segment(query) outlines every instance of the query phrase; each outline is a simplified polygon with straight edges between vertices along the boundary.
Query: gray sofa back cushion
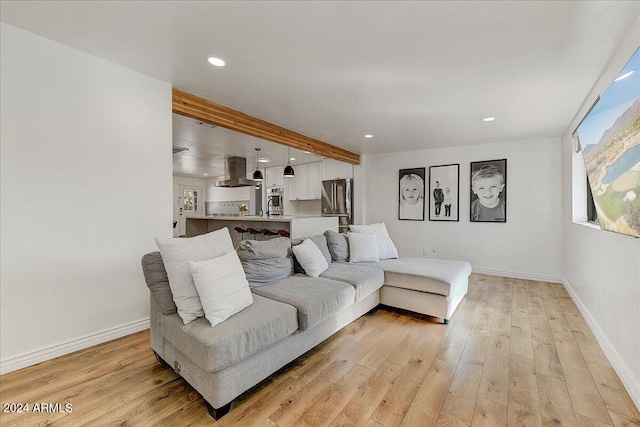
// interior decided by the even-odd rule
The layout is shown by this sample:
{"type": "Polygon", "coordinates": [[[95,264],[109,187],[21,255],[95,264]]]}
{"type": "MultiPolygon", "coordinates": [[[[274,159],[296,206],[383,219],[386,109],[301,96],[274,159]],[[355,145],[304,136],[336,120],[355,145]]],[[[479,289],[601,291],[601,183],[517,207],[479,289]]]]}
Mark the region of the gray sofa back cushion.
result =
{"type": "Polygon", "coordinates": [[[160,252],[156,251],[144,255],[142,259],[142,264],[143,272],[147,286],[150,290],[152,297],[162,314],[168,315],[177,312],[177,308],[173,300],[173,296],[169,284],[168,278],[160,252]]]}
{"type": "MultiPolygon", "coordinates": [[[[331,264],[332,258],[328,248],[326,236],[322,235],[316,235],[308,237],[292,239],[292,246],[296,246],[303,243],[304,240],[308,238],[318,247],[325,258],[328,264],[331,264]]],[[[305,270],[301,266],[294,255],[293,257],[294,261],[294,272],[299,273],[306,274],[305,270]]]]}
{"type": "Polygon", "coordinates": [[[291,250],[291,240],[288,238],[282,237],[263,241],[249,240],[242,241],[237,250],[238,255],[240,259],[250,287],[255,288],[293,275],[293,260],[291,250]]]}
{"type": "Polygon", "coordinates": [[[328,249],[334,262],[344,262],[349,261],[349,247],[348,240],[346,234],[342,234],[331,230],[324,231],[324,236],[326,237],[328,249]]]}

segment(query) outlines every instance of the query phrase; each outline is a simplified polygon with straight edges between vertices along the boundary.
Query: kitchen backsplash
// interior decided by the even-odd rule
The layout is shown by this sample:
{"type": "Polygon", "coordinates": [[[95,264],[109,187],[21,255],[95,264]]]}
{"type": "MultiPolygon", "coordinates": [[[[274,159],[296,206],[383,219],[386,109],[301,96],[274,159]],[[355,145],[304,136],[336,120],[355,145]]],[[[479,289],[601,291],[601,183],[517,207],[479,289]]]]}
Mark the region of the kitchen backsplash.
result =
{"type": "Polygon", "coordinates": [[[206,215],[223,214],[239,214],[239,204],[246,204],[250,210],[250,204],[249,200],[239,200],[237,201],[229,201],[209,202],[205,202],[205,207],[206,215]]]}

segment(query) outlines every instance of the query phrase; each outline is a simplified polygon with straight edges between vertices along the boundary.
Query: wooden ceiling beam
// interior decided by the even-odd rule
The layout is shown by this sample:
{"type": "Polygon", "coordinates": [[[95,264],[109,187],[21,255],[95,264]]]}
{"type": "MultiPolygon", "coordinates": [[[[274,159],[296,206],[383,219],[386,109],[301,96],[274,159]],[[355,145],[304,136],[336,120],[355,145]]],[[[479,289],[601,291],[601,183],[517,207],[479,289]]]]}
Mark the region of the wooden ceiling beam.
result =
{"type": "Polygon", "coordinates": [[[309,152],[355,165],[360,165],[360,158],[359,154],[351,152],[319,140],[314,139],[227,107],[174,88],[172,104],[173,112],[204,122],[229,129],[297,149],[309,152]]]}

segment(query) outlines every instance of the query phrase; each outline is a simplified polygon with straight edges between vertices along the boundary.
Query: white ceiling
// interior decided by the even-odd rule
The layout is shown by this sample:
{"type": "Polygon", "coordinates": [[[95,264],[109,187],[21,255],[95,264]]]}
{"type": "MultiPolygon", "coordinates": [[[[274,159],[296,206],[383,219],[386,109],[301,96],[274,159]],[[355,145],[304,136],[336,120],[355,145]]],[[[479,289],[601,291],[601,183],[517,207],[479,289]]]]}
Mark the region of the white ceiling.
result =
{"type": "MultiPolygon", "coordinates": [[[[317,139],[359,153],[368,154],[558,136],[564,132],[595,83],[616,46],[640,14],[640,1],[521,1],[345,2],[301,1],[280,2],[98,1],[1,1],[1,20],[173,84],[178,88],[317,139]],[[225,68],[212,67],[205,59],[214,54],[228,61],[225,68]],[[493,123],[482,123],[484,116],[498,117],[493,123]],[[373,139],[363,139],[365,133],[375,134],[373,139]]],[[[252,151],[256,141],[245,142],[245,151],[252,151]]]]}
{"type": "Polygon", "coordinates": [[[258,157],[269,162],[259,162],[259,167],[262,171],[266,167],[285,165],[290,158],[295,158],[289,162],[293,165],[323,160],[323,157],[295,149],[288,149],[288,147],[195,120],[178,114],[173,114],[173,146],[188,149],[173,155],[173,174],[203,177],[205,175],[214,178],[219,178],[225,175],[225,157],[237,156],[247,158],[247,172],[255,170],[258,157]],[[261,149],[257,155],[255,148],[261,149]]]}

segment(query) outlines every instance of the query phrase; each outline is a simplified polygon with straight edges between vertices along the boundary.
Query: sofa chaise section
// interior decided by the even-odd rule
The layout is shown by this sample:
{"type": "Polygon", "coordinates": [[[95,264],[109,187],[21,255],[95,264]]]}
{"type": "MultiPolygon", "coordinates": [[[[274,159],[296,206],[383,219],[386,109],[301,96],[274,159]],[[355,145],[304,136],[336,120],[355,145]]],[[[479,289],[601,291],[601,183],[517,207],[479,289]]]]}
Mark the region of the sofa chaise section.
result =
{"type": "Polygon", "coordinates": [[[388,306],[400,308],[432,316],[443,318],[445,324],[447,325],[453,313],[468,291],[468,278],[473,270],[469,262],[454,260],[440,260],[424,258],[399,258],[382,260],[376,263],[362,263],[368,267],[384,270],[385,283],[381,290],[381,303],[388,306]]]}

